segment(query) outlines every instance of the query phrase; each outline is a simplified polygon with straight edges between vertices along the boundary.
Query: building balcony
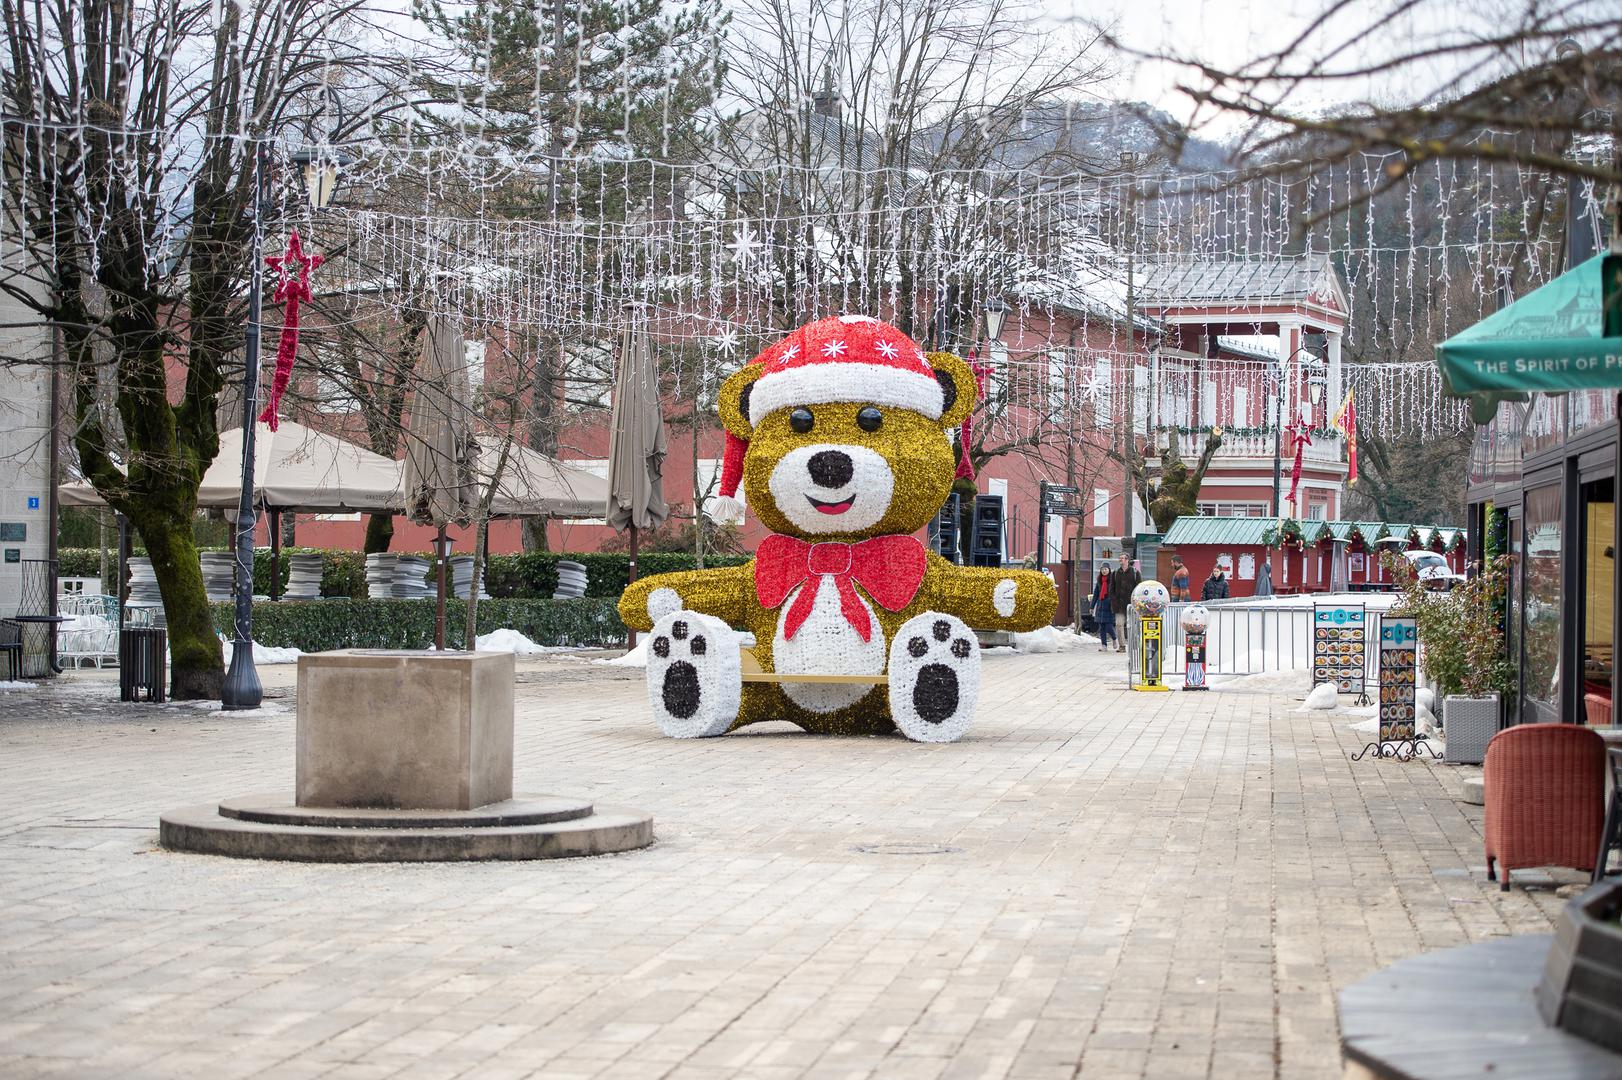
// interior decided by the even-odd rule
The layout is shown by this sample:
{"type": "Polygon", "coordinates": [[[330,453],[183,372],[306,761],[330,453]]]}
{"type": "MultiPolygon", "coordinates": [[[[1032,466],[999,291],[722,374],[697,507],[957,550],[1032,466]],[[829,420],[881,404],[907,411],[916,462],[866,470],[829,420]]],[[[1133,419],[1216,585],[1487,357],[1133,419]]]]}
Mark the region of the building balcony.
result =
{"type": "MultiPolygon", "coordinates": [[[[1224,434],[1212,465],[1263,462],[1270,466],[1274,455],[1274,435],[1270,432],[1265,434],[1224,434]]],[[[1303,457],[1305,465],[1326,467],[1343,465],[1343,437],[1338,434],[1313,436],[1311,445],[1306,448],[1303,457]]],[[[1191,465],[1197,461],[1204,450],[1208,434],[1199,432],[1177,435],[1179,453],[1185,462],[1191,465]]],[[[1293,461],[1293,450],[1287,432],[1278,445],[1282,459],[1286,463],[1293,461]]]]}

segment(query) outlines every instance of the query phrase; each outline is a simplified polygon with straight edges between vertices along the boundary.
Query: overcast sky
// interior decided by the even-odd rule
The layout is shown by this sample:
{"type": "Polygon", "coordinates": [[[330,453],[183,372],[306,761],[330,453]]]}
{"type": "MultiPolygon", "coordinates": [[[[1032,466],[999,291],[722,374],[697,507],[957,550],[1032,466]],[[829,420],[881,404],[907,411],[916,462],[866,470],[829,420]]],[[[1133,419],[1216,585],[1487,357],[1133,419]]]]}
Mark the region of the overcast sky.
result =
{"type": "MultiPolygon", "coordinates": [[[[1230,70],[1289,43],[1308,28],[1329,4],[1326,0],[1041,0],[1051,19],[1112,23],[1127,46],[1143,51],[1205,59],[1230,70]]],[[[1365,61],[1388,49],[1411,49],[1420,43],[1455,43],[1498,32],[1519,21],[1533,0],[1423,0],[1355,57],[1365,61]]],[[[1315,87],[1295,100],[1298,105],[1320,109],[1350,99],[1404,104],[1484,77],[1484,72],[1463,73],[1463,60],[1455,58],[1367,80],[1315,87]]],[[[1185,120],[1191,105],[1174,87],[1192,78],[1187,69],[1165,63],[1125,61],[1117,95],[1150,102],[1185,120]]],[[[1345,19],[1318,32],[1305,46],[1310,54],[1339,45],[1379,13],[1398,5],[1392,0],[1365,0],[1349,5],[1345,19]]],[[[1543,9],[1559,8],[1567,20],[1613,19],[1622,6],[1618,0],[1566,0],[1558,5],[1542,4],[1543,9]]]]}

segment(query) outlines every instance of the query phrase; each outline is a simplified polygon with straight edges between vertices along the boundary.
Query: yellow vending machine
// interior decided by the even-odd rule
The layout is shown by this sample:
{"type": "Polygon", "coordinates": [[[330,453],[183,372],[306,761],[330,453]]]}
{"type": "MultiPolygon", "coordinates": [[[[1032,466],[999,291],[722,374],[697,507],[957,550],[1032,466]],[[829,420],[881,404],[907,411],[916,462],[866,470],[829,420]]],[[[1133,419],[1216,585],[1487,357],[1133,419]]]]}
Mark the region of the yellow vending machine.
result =
{"type": "Polygon", "coordinates": [[[1132,652],[1135,662],[1131,675],[1131,688],[1139,691],[1160,692],[1169,691],[1162,678],[1163,654],[1163,616],[1169,601],[1169,592],[1163,584],[1155,580],[1145,580],[1134,589],[1131,598],[1132,609],[1138,617],[1136,621],[1138,639],[1132,652]]]}

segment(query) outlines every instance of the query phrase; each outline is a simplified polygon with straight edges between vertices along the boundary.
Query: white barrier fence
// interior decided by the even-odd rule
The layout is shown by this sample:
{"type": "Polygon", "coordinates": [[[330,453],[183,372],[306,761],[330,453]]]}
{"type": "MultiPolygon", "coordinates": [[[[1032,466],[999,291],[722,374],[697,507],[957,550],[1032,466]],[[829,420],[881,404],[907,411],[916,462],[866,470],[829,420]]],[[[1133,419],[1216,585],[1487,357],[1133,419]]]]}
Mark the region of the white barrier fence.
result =
{"type": "MultiPolygon", "coordinates": [[[[1243,599],[1204,602],[1210,616],[1206,632],[1207,675],[1250,675],[1312,669],[1314,606],[1307,604],[1243,599]]],[[[1365,680],[1370,687],[1376,684],[1380,619],[1387,604],[1370,604],[1366,595],[1358,594],[1355,600],[1334,595],[1315,599],[1320,606],[1364,606],[1366,613],[1365,680]]],[[[1173,603],[1167,606],[1162,625],[1162,672],[1167,675],[1185,672],[1184,636],[1180,616],[1189,603],[1173,603]]],[[[1136,614],[1129,637],[1136,638],[1136,614]]]]}

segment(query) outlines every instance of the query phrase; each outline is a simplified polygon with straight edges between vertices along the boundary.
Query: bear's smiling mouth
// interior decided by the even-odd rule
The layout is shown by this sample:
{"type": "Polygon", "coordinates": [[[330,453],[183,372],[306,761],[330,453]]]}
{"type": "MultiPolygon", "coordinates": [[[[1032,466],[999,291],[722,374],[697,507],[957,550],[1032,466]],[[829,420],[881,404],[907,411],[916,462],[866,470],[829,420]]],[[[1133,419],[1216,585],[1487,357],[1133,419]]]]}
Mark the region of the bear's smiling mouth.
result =
{"type": "Polygon", "coordinates": [[[807,500],[821,513],[831,515],[841,514],[849,510],[855,500],[855,494],[841,501],[835,502],[826,502],[806,495],[807,500]]]}

